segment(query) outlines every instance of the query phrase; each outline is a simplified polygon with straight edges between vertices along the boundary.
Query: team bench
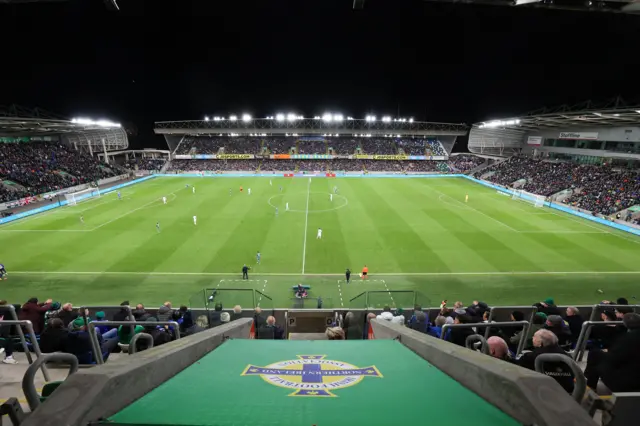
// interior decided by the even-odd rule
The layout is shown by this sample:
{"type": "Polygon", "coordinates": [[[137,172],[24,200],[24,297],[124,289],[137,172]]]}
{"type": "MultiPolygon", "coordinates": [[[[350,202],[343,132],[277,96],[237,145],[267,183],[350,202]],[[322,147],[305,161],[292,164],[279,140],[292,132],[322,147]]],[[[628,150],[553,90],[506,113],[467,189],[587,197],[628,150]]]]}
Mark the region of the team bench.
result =
{"type": "MultiPolygon", "coordinates": [[[[309,285],[302,285],[302,288],[306,290],[310,290],[311,288],[311,286],[309,285]]],[[[294,285],[293,287],[292,285],[292,290],[295,291],[299,290],[298,289],[298,285],[294,285]]]]}

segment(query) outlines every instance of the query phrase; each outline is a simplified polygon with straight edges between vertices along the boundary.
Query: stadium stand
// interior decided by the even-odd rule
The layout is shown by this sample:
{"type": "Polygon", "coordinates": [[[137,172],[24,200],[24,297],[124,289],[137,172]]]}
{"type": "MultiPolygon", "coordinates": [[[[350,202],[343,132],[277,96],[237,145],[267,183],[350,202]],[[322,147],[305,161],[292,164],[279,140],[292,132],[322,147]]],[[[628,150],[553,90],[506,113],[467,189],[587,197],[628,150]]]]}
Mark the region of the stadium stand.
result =
{"type": "MultiPolygon", "coordinates": [[[[35,195],[79,184],[91,182],[116,175],[110,166],[82,153],[75,151],[64,145],[50,142],[31,142],[27,143],[0,143],[0,178],[19,184],[25,188],[27,195],[35,195]]],[[[14,195],[19,198],[20,193],[13,192],[4,196],[14,195]]]]}
{"type": "Polygon", "coordinates": [[[338,155],[350,155],[355,154],[357,150],[360,146],[359,141],[354,139],[340,138],[332,138],[327,144],[333,154],[338,155]]]}
{"type": "Polygon", "coordinates": [[[463,154],[450,157],[449,164],[455,172],[456,171],[465,173],[482,164],[485,160],[483,158],[472,155],[467,155],[463,154]]]}
{"type": "MultiPolygon", "coordinates": [[[[615,213],[637,204],[640,202],[640,174],[636,171],[616,171],[607,167],[600,168],[592,166],[588,168],[588,173],[581,173],[579,181],[576,185],[581,189],[564,201],[569,205],[597,213],[608,215],[615,213]]],[[[587,167],[582,165],[580,169],[587,167]]]]}
{"type": "Polygon", "coordinates": [[[128,169],[133,169],[155,171],[162,169],[167,160],[163,159],[139,158],[137,158],[128,160],[125,165],[128,169]]]}

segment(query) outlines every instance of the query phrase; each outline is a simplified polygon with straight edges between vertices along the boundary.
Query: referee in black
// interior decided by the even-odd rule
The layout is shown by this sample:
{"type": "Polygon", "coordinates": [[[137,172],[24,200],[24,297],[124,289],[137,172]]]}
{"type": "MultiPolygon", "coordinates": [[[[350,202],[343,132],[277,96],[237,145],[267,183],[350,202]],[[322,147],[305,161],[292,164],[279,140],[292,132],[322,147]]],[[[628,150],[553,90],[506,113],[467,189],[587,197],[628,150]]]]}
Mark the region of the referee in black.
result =
{"type": "Polygon", "coordinates": [[[249,279],[248,275],[248,271],[250,268],[245,264],[244,263],[242,270],[242,279],[245,280],[245,279],[247,280],[249,279]]]}
{"type": "Polygon", "coordinates": [[[350,280],[351,272],[349,268],[347,268],[345,274],[347,284],[351,283],[350,282],[350,280]]]}

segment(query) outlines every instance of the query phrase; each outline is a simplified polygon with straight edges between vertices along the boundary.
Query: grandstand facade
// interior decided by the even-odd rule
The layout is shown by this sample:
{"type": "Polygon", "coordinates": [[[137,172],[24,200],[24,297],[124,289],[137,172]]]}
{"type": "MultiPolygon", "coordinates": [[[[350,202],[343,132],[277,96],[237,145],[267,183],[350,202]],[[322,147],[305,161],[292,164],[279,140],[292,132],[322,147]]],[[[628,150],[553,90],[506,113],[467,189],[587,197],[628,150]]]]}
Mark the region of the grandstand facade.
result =
{"type": "Polygon", "coordinates": [[[564,160],[587,164],[610,164],[633,168],[640,159],[640,107],[633,107],[613,105],[602,105],[584,104],[573,108],[565,107],[553,110],[545,110],[522,117],[489,121],[474,124],[470,131],[468,147],[471,153],[504,157],[520,154],[552,159],[564,160]]]}

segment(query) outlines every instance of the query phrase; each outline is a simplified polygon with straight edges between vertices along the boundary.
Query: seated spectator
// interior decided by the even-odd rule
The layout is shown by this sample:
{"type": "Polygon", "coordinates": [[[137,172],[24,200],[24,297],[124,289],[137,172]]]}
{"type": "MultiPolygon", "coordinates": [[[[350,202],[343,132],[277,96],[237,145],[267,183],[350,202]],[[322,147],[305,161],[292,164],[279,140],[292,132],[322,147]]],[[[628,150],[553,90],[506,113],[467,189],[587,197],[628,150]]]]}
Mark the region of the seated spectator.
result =
{"type": "MultiPolygon", "coordinates": [[[[569,356],[565,351],[560,348],[556,335],[549,330],[541,329],[536,332],[533,337],[533,351],[524,353],[518,360],[517,364],[525,368],[535,371],[535,360],[540,354],[554,353],[569,356]]],[[[552,377],[569,393],[573,392],[574,384],[573,374],[569,366],[563,363],[550,363],[548,362],[543,364],[544,373],[552,377]]]]}
{"type": "Polygon", "coordinates": [[[231,316],[231,320],[234,321],[237,319],[243,318],[242,317],[242,309],[240,305],[235,305],[233,309],[233,312],[231,316]]]}
{"type": "MultiPolygon", "coordinates": [[[[471,335],[475,334],[474,328],[464,327],[455,327],[448,330],[447,334],[446,339],[452,343],[460,346],[465,347],[466,342],[466,338],[471,335]]],[[[454,324],[467,324],[471,323],[471,319],[468,315],[464,314],[458,314],[454,320],[454,324]]]]}
{"type": "Polygon", "coordinates": [[[569,326],[570,332],[572,336],[572,341],[574,344],[577,340],[580,334],[584,320],[580,314],[578,308],[574,307],[568,307],[566,310],[566,315],[565,320],[569,326]]]}
{"type": "MultiPolygon", "coordinates": [[[[619,327],[615,324],[593,327],[591,328],[590,339],[592,341],[593,347],[603,349],[609,349],[619,337],[627,331],[624,327],[619,327]]],[[[601,314],[601,318],[604,323],[618,321],[615,311],[609,308],[602,311],[601,314]]]]}
{"type": "MultiPolygon", "coordinates": [[[[86,327],[84,318],[80,317],[72,322],[72,330],[68,333],[64,349],[65,352],[70,353],[76,356],[81,364],[91,364],[95,362],[95,358],[93,354],[93,350],[89,334],[86,327]]],[[[103,357],[106,360],[111,352],[117,347],[118,339],[105,339],[98,333],[98,340],[103,357]]]]}
{"type": "Polygon", "coordinates": [[[511,363],[515,362],[511,355],[507,344],[503,338],[496,336],[492,336],[487,339],[487,344],[489,347],[489,352],[492,357],[511,363]]]}
{"type": "Polygon", "coordinates": [[[38,335],[44,330],[44,316],[45,312],[49,311],[51,306],[52,300],[50,299],[43,303],[39,303],[37,298],[30,298],[22,307],[18,315],[19,320],[28,320],[32,323],[35,334],[38,335]]]}
{"type": "Polygon", "coordinates": [[[309,295],[308,294],[305,288],[300,284],[298,284],[298,286],[296,290],[296,298],[305,298],[309,295]]]}
{"type": "Polygon", "coordinates": [[[172,309],[171,302],[167,301],[159,308],[157,316],[158,320],[163,322],[165,321],[169,321],[172,317],[173,311],[172,309]]]}
{"type": "Polygon", "coordinates": [[[135,309],[132,313],[136,321],[142,320],[140,319],[147,314],[143,304],[137,304],[135,309]]]}
{"type": "MultiPolygon", "coordinates": [[[[537,312],[533,317],[532,323],[530,324],[529,329],[525,338],[523,349],[528,349],[533,346],[533,342],[532,338],[537,331],[543,328],[547,320],[547,316],[541,312],[537,312]]],[[[524,328],[509,339],[510,348],[515,350],[519,344],[524,328]]]]}
{"type": "Polygon", "coordinates": [[[211,327],[215,327],[220,325],[221,323],[221,316],[223,308],[223,307],[222,303],[218,302],[214,305],[214,311],[210,312],[209,315],[209,323],[211,327]]]}
{"type": "Polygon", "coordinates": [[[264,339],[279,340],[283,339],[284,331],[281,327],[276,324],[275,316],[268,316],[265,325],[261,327],[257,330],[257,339],[264,339]]]}
{"type": "MultiPolygon", "coordinates": [[[[154,343],[154,347],[167,343],[173,340],[174,336],[167,326],[156,325],[154,324],[144,325],[144,331],[152,337],[154,343]]],[[[150,322],[156,322],[157,318],[151,316],[145,321],[150,322]]]]}
{"type": "Polygon", "coordinates": [[[144,327],[141,325],[130,326],[129,324],[125,326],[119,326],[117,330],[117,337],[119,343],[125,345],[129,345],[131,340],[134,335],[144,331],[144,327]],[[133,327],[133,332],[131,331],[133,327]]]}
{"type": "Polygon", "coordinates": [[[414,330],[419,331],[423,333],[427,333],[428,327],[428,321],[425,313],[421,310],[415,310],[413,315],[409,321],[409,327],[414,330]]]}
{"type": "Polygon", "coordinates": [[[599,379],[613,392],[640,392],[640,348],[640,315],[633,313],[626,313],[623,318],[624,325],[628,331],[619,337],[607,352],[602,350],[594,349],[589,351],[585,373],[587,384],[591,389],[596,390],[599,379]]]}
{"type": "Polygon", "coordinates": [[[345,334],[344,330],[340,327],[328,327],[325,332],[326,335],[328,340],[345,340],[345,334]]]}
{"type": "Polygon", "coordinates": [[[39,344],[42,352],[45,353],[61,352],[65,351],[66,341],[68,337],[69,331],[60,318],[54,318],[49,320],[49,323],[41,335],[39,344]]]}
{"type": "Polygon", "coordinates": [[[427,333],[429,335],[437,338],[441,338],[442,331],[442,327],[446,324],[446,318],[443,316],[437,316],[434,322],[435,325],[428,328],[427,333]]]}
{"type": "Polygon", "coordinates": [[[560,316],[561,312],[555,304],[553,298],[548,298],[543,301],[533,305],[537,307],[538,312],[542,312],[548,316],[552,315],[556,315],[560,316]]]}
{"type": "MultiPolygon", "coordinates": [[[[117,338],[117,334],[118,330],[117,327],[113,326],[104,325],[96,326],[96,328],[100,333],[104,339],[112,339],[117,338]]],[[[100,311],[95,313],[96,321],[105,321],[106,316],[104,311],[100,311]]]]}
{"type": "Polygon", "coordinates": [[[544,328],[554,333],[558,339],[558,344],[562,347],[564,347],[571,344],[571,335],[567,324],[563,320],[561,316],[555,315],[549,315],[545,324],[544,328]]]}
{"type": "Polygon", "coordinates": [[[399,315],[397,318],[391,311],[391,309],[388,305],[383,308],[383,312],[379,315],[377,317],[378,320],[383,320],[395,323],[401,325],[403,325],[405,320],[403,315],[399,315]]]}
{"type": "Polygon", "coordinates": [[[128,315],[129,317],[129,312],[127,308],[130,304],[129,305],[129,301],[124,301],[119,305],[123,307],[113,316],[113,321],[118,322],[127,321],[128,315]]]}

